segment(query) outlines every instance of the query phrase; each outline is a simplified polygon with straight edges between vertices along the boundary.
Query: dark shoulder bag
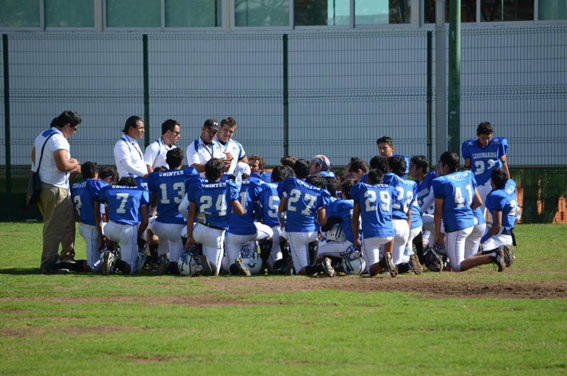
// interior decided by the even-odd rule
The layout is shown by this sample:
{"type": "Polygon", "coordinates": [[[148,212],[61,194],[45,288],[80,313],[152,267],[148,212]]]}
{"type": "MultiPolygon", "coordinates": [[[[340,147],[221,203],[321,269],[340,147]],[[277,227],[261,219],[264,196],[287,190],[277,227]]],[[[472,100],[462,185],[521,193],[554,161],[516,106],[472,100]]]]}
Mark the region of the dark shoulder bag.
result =
{"type": "Polygon", "coordinates": [[[37,204],[41,191],[41,182],[39,174],[42,159],[45,146],[47,142],[55,133],[48,136],[43,145],[41,151],[39,160],[36,171],[32,171],[28,182],[26,198],[26,204],[29,208],[29,206],[37,204]]]}

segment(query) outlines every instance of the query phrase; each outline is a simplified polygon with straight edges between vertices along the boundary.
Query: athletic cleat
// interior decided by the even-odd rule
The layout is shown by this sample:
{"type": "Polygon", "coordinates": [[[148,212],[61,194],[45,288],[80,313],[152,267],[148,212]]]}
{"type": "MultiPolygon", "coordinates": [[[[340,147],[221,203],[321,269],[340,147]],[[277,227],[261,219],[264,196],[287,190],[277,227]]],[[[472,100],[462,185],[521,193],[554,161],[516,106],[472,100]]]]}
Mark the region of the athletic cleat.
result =
{"type": "Polygon", "coordinates": [[[499,249],[500,250],[498,250],[494,252],[489,256],[491,261],[498,267],[498,272],[503,272],[506,268],[505,258],[504,255],[504,251],[503,251],[499,249]]]}
{"type": "Polygon", "coordinates": [[[410,256],[409,265],[410,269],[417,275],[422,273],[423,272],[423,268],[420,262],[419,261],[418,256],[414,253],[410,256]]]}
{"type": "Polygon", "coordinates": [[[101,274],[106,275],[108,275],[114,273],[115,269],[116,257],[111,251],[108,250],[104,252],[103,257],[103,261],[101,269],[101,274]]]}
{"type": "Polygon", "coordinates": [[[213,275],[213,271],[205,255],[198,255],[197,258],[200,262],[202,269],[200,273],[203,276],[209,276],[213,275]]]}
{"type": "Polygon", "coordinates": [[[242,258],[241,259],[240,257],[235,260],[235,264],[237,267],[241,272],[243,274],[248,277],[252,275],[249,269],[246,265],[244,265],[242,258]]]}
{"type": "Polygon", "coordinates": [[[386,269],[389,273],[392,278],[396,277],[398,273],[397,267],[393,264],[392,254],[388,252],[385,252],[385,259],[386,269]]]}
{"type": "Polygon", "coordinates": [[[159,257],[157,270],[156,271],[157,275],[163,275],[167,273],[169,261],[168,262],[167,255],[165,254],[159,257]]]}
{"type": "Polygon", "coordinates": [[[514,261],[515,258],[514,255],[512,246],[503,246],[502,248],[504,256],[504,259],[506,267],[510,267],[514,261]]]}
{"type": "Polygon", "coordinates": [[[324,273],[329,277],[334,277],[336,273],[332,265],[331,260],[329,257],[324,257],[321,264],[323,268],[324,273]]]}

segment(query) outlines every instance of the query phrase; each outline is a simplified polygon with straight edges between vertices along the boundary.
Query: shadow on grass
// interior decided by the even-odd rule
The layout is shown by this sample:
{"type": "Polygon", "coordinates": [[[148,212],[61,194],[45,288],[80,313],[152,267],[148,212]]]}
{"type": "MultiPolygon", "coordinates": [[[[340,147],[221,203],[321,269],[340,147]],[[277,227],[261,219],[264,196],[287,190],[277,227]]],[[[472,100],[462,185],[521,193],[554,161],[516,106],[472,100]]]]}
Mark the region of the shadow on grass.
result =
{"type": "Polygon", "coordinates": [[[0,269],[0,276],[1,274],[10,275],[37,275],[41,274],[39,268],[8,268],[4,269],[0,269]]]}

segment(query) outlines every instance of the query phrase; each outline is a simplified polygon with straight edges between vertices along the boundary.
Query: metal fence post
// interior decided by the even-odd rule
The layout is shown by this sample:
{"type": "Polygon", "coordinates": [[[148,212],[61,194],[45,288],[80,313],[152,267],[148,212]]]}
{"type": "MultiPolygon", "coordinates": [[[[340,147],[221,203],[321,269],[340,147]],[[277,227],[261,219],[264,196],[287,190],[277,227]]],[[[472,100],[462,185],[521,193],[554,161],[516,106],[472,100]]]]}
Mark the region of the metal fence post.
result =
{"type": "Polygon", "coordinates": [[[284,33],[283,38],[283,114],[284,148],[284,155],[289,155],[289,116],[288,79],[288,35],[284,33]]]}
{"type": "Polygon", "coordinates": [[[12,220],[13,216],[12,182],[11,159],[11,145],[10,122],[10,108],[9,85],[9,61],[8,38],[7,34],[2,34],[3,48],[3,57],[4,97],[4,112],[5,134],[5,159],[6,167],[5,165],[6,183],[5,181],[6,189],[6,203],[8,206],[8,220],[12,220]]]}
{"type": "Polygon", "coordinates": [[[460,79],[461,57],[461,0],[452,0],[449,5],[450,9],[449,42],[449,86],[448,93],[449,99],[448,122],[448,143],[449,151],[460,155],[460,79]]]}
{"type": "Polygon", "coordinates": [[[427,122],[427,157],[430,164],[434,164],[432,162],[433,153],[432,146],[432,128],[433,120],[432,118],[433,108],[432,109],[433,104],[432,96],[433,91],[432,84],[432,32],[428,30],[427,35],[427,122]]]}
{"type": "Polygon", "coordinates": [[[150,144],[150,111],[149,88],[149,74],[148,51],[148,37],[146,33],[143,36],[143,90],[144,112],[143,116],[144,120],[145,129],[144,140],[145,148],[150,144]]]}

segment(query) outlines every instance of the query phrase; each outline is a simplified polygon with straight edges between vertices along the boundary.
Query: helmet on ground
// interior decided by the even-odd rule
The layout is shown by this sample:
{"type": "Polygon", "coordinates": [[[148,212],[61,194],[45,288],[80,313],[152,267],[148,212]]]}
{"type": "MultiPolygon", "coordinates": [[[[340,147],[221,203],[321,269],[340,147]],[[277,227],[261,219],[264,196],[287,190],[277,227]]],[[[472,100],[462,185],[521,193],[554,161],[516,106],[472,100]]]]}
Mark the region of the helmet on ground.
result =
{"type": "Polygon", "coordinates": [[[181,257],[178,261],[178,267],[180,275],[187,276],[195,276],[203,270],[200,259],[195,253],[191,252],[185,251],[181,257]]]}
{"type": "Polygon", "coordinates": [[[252,241],[245,243],[242,247],[240,252],[243,264],[249,268],[251,274],[257,274],[261,271],[262,265],[262,260],[258,252],[258,246],[256,241],[252,241]]]}
{"type": "Polygon", "coordinates": [[[361,275],[366,269],[366,263],[364,258],[359,248],[354,245],[350,245],[346,251],[342,253],[342,264],[344,271],[348,274],[361,275]]]}

